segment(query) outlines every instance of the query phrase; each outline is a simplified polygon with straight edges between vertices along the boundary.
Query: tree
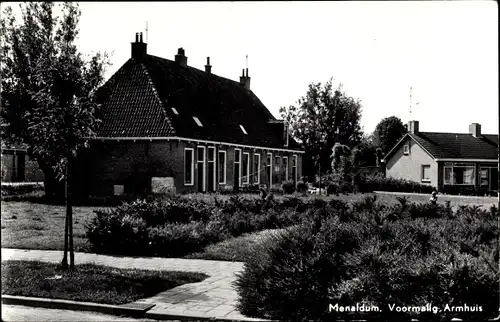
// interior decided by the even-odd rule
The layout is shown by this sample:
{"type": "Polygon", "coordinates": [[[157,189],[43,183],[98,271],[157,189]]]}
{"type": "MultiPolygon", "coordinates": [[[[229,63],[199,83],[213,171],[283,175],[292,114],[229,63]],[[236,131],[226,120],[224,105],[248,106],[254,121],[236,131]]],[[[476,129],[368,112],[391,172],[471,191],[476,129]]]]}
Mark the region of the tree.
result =
{"type": "Polygon", "coordinates": [[[95,135],[95,130],[99,121],[95,116],[99,105],[96,92],[104,80],[104,72],[108,63],[106,54],[98,53],[89,59],[84,59],[75,44],[78,33],[78,24],[81,13],[77,4],[67,2],[59,4],[61,17],[54,15],[54,4],[50,2],[34,2],[20,5],[22,14],[22,23],[18,24],[11,8],[7,7],[1,20],[1,101],[2,139],[8,142],[27,144],[29,156],[37,160],[45,176],[45,189],[47,197],[60,199],[65,193],[67,209],[65,231],[63,266],[68,267],[67,260],[68,247],[70,254],[70,267],[74,267],[72,228],[71,177],[78,152],[82,148],[88,146],[88,139],[95,135]]]}
{"type": "Polygon", "coordinates": [[[331,169],[331,163],[330,154],[335,143],[354,147],[360,142],[362,133],[360,125],[361,111],[361,105],[360,101],[348,96],[340,85],[334,90],[331,79],[323,85],[322,83],[310,84],[306,95],[299,99],[296,105],[280,108],[280,114],[290,128],[290,134],[301,143],[304,149],[314,160],[314,165],[309,159],[309,168],[303,171],[309,175],[314,174],[317,165],[324,169],[331,169]]]}
{"type": "Polygon", "coordinates": [[[383,155],[390,151],[403,136],[403,135],[407,133],[407,129],[399,118],[395,116],[391,116],[383,119],[378,123],[375,129],[374,134],[375,139],[377,145],[382,149],[383,155]]]}

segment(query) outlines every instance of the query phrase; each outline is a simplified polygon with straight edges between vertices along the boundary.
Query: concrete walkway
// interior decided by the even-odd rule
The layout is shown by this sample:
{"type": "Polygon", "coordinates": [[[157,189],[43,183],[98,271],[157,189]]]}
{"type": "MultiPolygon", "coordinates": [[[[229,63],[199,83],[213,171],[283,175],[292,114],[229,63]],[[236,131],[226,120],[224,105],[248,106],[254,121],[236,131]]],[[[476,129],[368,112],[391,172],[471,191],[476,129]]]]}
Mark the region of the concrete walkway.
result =
{"type": "MultiPolygon", "coordinates": [[[[150,303],[156,305],[147,313],[146,317],[159,318],[170,316],[201,318],[210,318],[246,321],[258,321],[260,320],[245,317],[235,309],[237,294],[232,284],[236,278],[235,274],[243,269],[243,263],[239,262],[214,261],[190,259],[160,258],[138,258],[111,256],[75,252],[75,264],[91,263],[125,269],[140,269],[197,272],[206,274],[210,276],[203,281],[198,283],[185,284],[158,294],[150,298],[142,299],[135,303],[150,303]]],[[[48,251],[13,249],[2,248],[1,255],[3,260],[33,260],[56,263],[60,262],[62,258],[62,251],[48,251]]]]}

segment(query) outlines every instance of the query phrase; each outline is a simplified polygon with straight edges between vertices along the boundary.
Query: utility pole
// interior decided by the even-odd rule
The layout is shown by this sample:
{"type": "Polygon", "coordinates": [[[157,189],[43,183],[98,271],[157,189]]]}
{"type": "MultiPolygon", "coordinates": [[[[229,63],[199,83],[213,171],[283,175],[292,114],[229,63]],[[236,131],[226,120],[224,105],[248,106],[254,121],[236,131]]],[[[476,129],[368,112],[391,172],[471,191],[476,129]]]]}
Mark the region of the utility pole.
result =
{"type": "Polygon", "coordinates": [[[148,21],[146,21],[146,27],[145,31],[146,35],[146,43],[148,43],[148,21]]]}

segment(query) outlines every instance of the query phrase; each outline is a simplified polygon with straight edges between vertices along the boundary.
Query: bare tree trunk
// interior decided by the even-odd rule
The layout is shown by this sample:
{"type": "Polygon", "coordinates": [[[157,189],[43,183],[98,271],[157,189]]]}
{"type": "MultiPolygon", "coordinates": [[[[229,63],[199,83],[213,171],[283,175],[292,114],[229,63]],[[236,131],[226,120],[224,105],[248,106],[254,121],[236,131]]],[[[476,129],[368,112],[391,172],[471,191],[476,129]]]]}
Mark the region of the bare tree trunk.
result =
{"type": "Polygon", "coordinates": [[[68,219],[68,232],[69,244],[70,264],[70,268],[73,269],[74,267],[74,255],[73,232],[73,224],[72,201],[72,178],[71,174],[73,157],[69,157],[67,167],[67,184],[66,207],[66,216],[68,219]]]}
{"type": "MultiPolygon", "coordinates": [[[[63,259],[61,264],[64,270],[68,268],[68,243],[69,225],[69,221],[68,212],[66,212],[65,222],[64,241],[64,248],[63,259]]],[[[66,200],[68,200],[68,182],[66,178],[65,183],[65,190],[66,200]]]]}

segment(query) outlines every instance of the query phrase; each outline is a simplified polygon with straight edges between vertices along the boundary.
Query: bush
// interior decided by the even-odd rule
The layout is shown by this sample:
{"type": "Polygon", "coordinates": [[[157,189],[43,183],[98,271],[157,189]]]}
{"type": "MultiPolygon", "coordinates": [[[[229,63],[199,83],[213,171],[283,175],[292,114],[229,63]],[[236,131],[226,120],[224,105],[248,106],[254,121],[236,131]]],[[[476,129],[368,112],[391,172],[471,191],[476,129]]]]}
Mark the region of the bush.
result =
{"type": "Polygon", "coordinates": [[[245,269],[238,277],[236,284],[237,291],[240,296],[240,301],[236,307],[244,314],[250,316],[257,316],[265,318],[291,321],[310,320],[324,320],[327,316],[329,286],[338,282],[346,273],[341,265],[342,253],[351,252],[359,246],[360,231],[349,225],[341,223],[333,218],[324,221],[320,227],[312,223],[305,224],[297,228],[289,229],[284,233],[271,238],[257,248],[249,257],[245,265],[245,269]]]}
{"type": "Polygon", "coordinates": [[[370,175],[359,179],[359,190],[363,192],[380,191],[402,192],[413,193],[431,193],[436,188],[429,185],[425,185],[415,182],[409,180],[392,178],[387,178],[381,175],[370,175]]]}
{"type": "Polygon", "coordinates": [[[406,320],[417,317],[420,321],[458,317],[469,320],[483,320],[494,315],[498,302],[498,293],[494,286],[500,277],[497,271],[498,256],[496,239],[499,232],[496,222],[499,211],[494,207],[488,211],[478,207],[462,206],[454,214],[450,206],[409,203],[406,198],[400,198],[400,204],[389,206],[378,203],[375,196],[361,200],[349,207],[345,203],[333,200],[326,205],[318,200],[310,201],[299,226],[287,229],[285,234],[266,240],[252,253],[237,280],[237,291],[240,296],[238,308],[242,313],[253,317],[297,321],[327,321],[339,318],[391,320],[406,320]],[[428,303],[441,308],[446,306],[481,305],[483,312],[441,312],[417,314],[410,312],[396,314],[388,310],[388,305],[407,306],[422,306],[428,303]],[[381,313],[347,314],[339,312],[328,313],[327,308],[330,303],[350,306],[354,303],[373,305],[383,309],[381,313]]]}
{"type": "Polygon", "coordinates": [[[34,193],[39,192],[44,192],[44,186],[42,183],[32,182],[9,183],[2,182],[1,187],[1,197],[8,196],[17,196],[34,193]]]}
{"type": "Polygon", "coordinates": [[[282,188],[281,188],[284,194],[293,194],[295,191],[295,185],[293,181],[287,181],[282,184],[282,188]]]}
{"type": "Polygon", "coordinates": [[[297,184],[297,192],[302,193],[306,193],[308,189],[308,188],[307,184],[303,181],[298,181],[297,184]]]}

